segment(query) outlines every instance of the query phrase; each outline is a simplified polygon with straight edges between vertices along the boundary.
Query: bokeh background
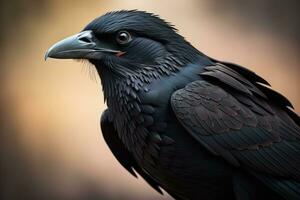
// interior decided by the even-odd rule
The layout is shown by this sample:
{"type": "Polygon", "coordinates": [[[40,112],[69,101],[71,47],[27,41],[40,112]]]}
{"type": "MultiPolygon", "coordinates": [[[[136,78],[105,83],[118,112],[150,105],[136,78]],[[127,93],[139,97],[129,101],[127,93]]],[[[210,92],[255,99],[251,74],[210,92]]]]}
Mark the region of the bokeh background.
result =
{"type": "Polygon", "coordinates": [[[141,179],[136,180],[123,169],[114,158],[102,138],[99,124],[100,114],[105,109],[99,79],[92,67],[72,60],[52,60],[44,61],[44,53],[54,42],[79,31],[92,19],[108,11],[122,9],[140,9],[155,13],[174,24],[182,35],[201,51],[213,57],[241,64],[253,70],[268,80],[276,90],[287,96],[293,103],[298,114],[300,113],[300,97],[299,84],[300,58],[299,54],[300,46],[300,4],[298,0],[244,0],[179,0],[175,1],[155,0],[84,0],[12,0],[0,2],[0,110],[0,200],[24,199],[37,200],[112,200],[116,199],[145,200],[171,199],[168,195],[160,196],[141,179]]]}

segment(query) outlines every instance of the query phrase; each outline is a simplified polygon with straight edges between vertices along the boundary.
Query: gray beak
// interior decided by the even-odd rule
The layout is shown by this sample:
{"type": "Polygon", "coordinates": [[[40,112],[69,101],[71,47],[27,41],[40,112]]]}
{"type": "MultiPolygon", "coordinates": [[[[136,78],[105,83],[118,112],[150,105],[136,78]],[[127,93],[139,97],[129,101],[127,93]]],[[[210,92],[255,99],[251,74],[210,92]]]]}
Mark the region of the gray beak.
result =
{"type": "Polygon", "coordinates": [[[66,38],[60,41],[55,44],[46,52],[45,57],[45,61],[48,57],[52,58],[65,59],[101,59],[101,57],[105,54],[116,54],[122,52],[118,50],[111,49],[108,44],[101,42],[95,37],[93,32],[89,30],[87,30],[75,35],[66,38]]]}

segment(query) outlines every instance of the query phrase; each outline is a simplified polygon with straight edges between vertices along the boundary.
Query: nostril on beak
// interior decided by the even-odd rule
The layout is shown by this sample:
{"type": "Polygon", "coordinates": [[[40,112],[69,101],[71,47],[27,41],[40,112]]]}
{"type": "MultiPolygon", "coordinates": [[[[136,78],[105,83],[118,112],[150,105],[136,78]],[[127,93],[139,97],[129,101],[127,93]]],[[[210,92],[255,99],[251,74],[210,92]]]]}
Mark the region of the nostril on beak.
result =
{"type": "Polygon", "coordinates": [[[91,42],[90,38],[85,37],[81,37],[77,39],[80,41],[86,43],[91,43],[92,41],[91,42]]]}
{"type": "Polygon", "coordinates": [[[85,43],[93,43],[93,35],[91,31],[84,31],[79,34],[77,40],[78,38],[78,41],[85,43]]]}

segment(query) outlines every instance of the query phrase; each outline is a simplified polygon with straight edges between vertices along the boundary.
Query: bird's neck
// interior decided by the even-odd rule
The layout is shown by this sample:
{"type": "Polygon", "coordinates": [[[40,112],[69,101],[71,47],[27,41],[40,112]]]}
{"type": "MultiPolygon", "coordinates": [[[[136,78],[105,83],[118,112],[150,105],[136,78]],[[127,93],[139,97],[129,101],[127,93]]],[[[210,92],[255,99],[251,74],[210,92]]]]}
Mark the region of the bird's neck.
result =
{"type": "Polygon", "coordinates": [[[121,78],[111,77],[107,74],[106,79],[101,79],[102,83],[103,91],[106,103],[109,110],[109,117],[112,121],[117,132],[119,137],[125,146],[130,152],[134,151],[133,147],[135,147],[143,141],[144,141],[147,135],[137,135],[135,132],[137,125],[135,118],[141,114],[141,104],[140,100],[138,96],[139,91],[144,89],[145,85],[140,79],[133,75],[126,78],[124,77],[121,78]]]}
{"type": "Polygon", "coordinates": [[[118,112],[126,109],[122,107],[127,107],[129,101],[137,101],[138,93],[142,90],[146,91],[148,90],[147,86],[156,80],[169,76],[176,73],[180,70],[184,68],[191,63],[196,63],[200,61],[198,60],[208,59],[204,56],[199,54],[193,58],[184,60],[170,55],[165,57],[163,60],[159,61],[153,65],[142,65],[134,67],[135,66],[118,66],[118,68],[113,66],[102,67],[101,70],[97,67],[99,73],[103,89],[104,96],[104,100],[106,101],[109,108],[118,112]],[[133,71],[132,68],[136,68],[133,71]]]}
{"type": "Polygon", "coordinates": [[[128,103],[124,100],[133,96],[136,96],[139,91],[143,90],[147,90],[147,85],[148,85],[155,80],[160,78],[164,76],[168,76],[173,73],[175,73],[186,64],[180,61],[180,60],[170,56],[171,57],[166,57],[161,61],[157,61],[157,63],[149,65],[142,64],[138,64],[137,66],[124,66],[120,65],[116,66],[108,66],[97,68],[101,81],[103,89],[104,98],[108,105],[116,106],[111,102],[119,101],[119,103],[128,103]]]}

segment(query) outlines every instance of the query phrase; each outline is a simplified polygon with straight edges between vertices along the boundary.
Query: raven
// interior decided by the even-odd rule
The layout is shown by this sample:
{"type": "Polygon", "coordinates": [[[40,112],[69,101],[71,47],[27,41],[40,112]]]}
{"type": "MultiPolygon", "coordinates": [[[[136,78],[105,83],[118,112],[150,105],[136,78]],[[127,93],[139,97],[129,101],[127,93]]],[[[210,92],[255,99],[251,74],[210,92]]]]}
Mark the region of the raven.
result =
{"type": "Polygon", "coordinates": [[[100,77],[103,88],[104,98],[108,107],[101,116],[101,127],[104,139],[112,152],[123,167],[134,176],[140,175],[156,190],[162,194],[162,188],[177,200],[215,200],[219,199],[254,200],[264,199],[277,200],[281,199],[292,200],[300,199],[300,118],[293,110],[292,104],[282,95],[271,89],[269,83],[253,72],[241,66],[211,58],[196,49],[180,35],[172,25],[152,13],[135,10],[123,10],[108,13],[92,21],[79,33],[55,44],[47,52],[45,57],[65,59],[86,59],[95,66],[100,77]]]}

